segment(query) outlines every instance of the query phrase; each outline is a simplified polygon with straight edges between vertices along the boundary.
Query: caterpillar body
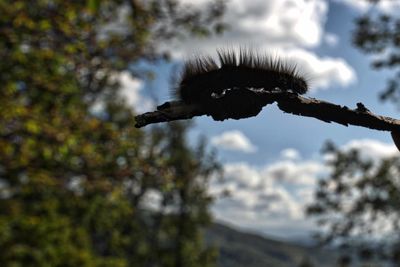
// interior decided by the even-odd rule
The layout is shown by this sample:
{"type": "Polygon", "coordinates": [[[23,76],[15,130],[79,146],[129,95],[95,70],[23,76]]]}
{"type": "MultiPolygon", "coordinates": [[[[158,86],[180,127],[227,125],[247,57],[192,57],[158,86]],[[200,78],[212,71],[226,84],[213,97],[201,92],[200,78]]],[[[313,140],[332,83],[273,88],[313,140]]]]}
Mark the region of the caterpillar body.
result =
{"type": "Polygon", "coordinates": [[[184,65],[180,81],[174,93],[180,100],[188,104],[195,104],[202,105],[214,119],[221,120],[228,118],[238,119],[257,115],[265,104],[262,104],[255,93],[258,90],[272,91],[276,90],[289,91],[299,94],[307,93],[308,87],[307,80],[300,75],[296,65],[268,56],[263,56],[256,54],[249,50],[245,49],[240,49],[238,53],[232,50],[217,50],[218,62],[209,56],[195,58],[186,62],[184,65]]]}

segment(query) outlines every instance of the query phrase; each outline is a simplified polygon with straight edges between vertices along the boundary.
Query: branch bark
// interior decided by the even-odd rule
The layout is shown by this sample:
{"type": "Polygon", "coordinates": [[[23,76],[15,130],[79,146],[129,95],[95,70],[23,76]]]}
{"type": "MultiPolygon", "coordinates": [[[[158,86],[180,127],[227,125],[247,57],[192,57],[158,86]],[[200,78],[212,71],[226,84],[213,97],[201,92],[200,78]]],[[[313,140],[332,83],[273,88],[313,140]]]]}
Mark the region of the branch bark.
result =
{"type": "MultiPolygon", "coordinates": [[[[335,122],[344,126],[353,125],[364,127],[377,130],[400,133],[400,120],[374,114],[367,109],[362,103],[357,103],[356,109],[351,109],[347,107],[316,99],[303,97],[291,92],[273,91],[258,91],[254,92],[264,105],[264,106],[276,102],[278,106],[283,112],[300,116],[313,117],[328,123],[335,122]]],[[[167,102],[160,106],[158,106],[156,111],[146,113],[136,116],[136,127],[140,128],[149,124],[172,121],[177,120],[190,119],[196,116],[211,115],[199,105],[188,105],[180,101],[167,102]]]]}

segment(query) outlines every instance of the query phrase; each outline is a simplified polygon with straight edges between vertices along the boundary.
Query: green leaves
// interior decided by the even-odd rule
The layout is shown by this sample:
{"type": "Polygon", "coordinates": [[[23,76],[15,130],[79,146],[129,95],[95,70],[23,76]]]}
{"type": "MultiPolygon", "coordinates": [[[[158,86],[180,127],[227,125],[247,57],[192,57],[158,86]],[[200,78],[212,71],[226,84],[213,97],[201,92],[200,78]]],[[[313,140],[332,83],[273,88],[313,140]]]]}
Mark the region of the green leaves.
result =
{"type": "Polygon", "coordinates": [[[100,6],[100,2],[102,1],[98,0],[87,0],[87,5],[90,11],[94,13],[96,13],[98,10],[100,6]]]}
{"type": "MultiPolygon", "coordinates": [[[[209,266],[213,259],[203,245],[199,230],[209,222],[208,206],[211,200],[205,190],[206,182],[216,169],[213,161],[202,162],[204,153],[199,157],[185,141],[186,127],[177,125],[154,132],[142,132],[134,128],[134,111],[120,100],[119,86],[111,76],[136,64],[140,60],[153,60],[165,57],[156,52],[155,46],[177,37],[183,29],[186,33],[204,35],[210,33],[208,24],[220,18],[220,13],[210,16],[207,11],[182,6],[171,0],[130,1],[114,0],[101,1],[97,0],[77,1],[51,0],[28,1],[20,0],[0,0],[0,85],[0,200],[0,262],[5,266],[142,266],[151,263],[156,266],[177,266],[177,262],[184,262],[186,267],[209,266]],[[147,206],[152,194],[160,200],[154,207],[147,206]],[[126,17],[121,19],[121,10],[128,10],[126,17]],[[100,106],[101,112],[93,112],[94,105],[100,106]],[[180,208],[175,215],[170,210],[175,210],[179,202],[180,208]]],[[[146,73],[136,69],[134,73],[146,73]]]]}

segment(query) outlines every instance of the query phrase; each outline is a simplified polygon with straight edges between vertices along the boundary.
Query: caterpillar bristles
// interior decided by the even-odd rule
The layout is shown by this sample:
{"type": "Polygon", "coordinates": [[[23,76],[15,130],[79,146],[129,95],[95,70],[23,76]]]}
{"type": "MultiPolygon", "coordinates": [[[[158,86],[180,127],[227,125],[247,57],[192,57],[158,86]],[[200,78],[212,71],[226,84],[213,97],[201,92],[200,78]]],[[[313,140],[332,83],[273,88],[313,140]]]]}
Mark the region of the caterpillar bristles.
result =
{"type": "Polygon", "coordinates": [[[238,53],[231,49],[221,49],[217,50],[218,62],[210,56],[198,57],[188,61],[184,65],[179,85],[175,89],[175,94],[178,98],[186,103],[206,104],[208,105],[217,98],[224,97],[226,91],[230,91],[248,89],[271,91],[278,88],[283,91],[289,91],[299,94],[303,94],[307,92],[308,86],[306,79],[301,76],[296,65],[284,60],[266,55],[259,55],[249,49],[240,48],[238,53]]]}

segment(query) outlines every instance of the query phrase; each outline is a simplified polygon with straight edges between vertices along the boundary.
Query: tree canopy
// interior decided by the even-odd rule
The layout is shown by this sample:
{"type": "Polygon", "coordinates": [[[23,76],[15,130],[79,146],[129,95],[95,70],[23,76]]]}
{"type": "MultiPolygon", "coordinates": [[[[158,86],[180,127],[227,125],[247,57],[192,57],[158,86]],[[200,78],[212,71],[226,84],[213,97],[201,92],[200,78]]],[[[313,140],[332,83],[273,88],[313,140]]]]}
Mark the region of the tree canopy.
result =
{"type": "MultiPolygon", "coordinates": [[[[353,244],[357,249],[359,258],[368,261],[379,259],[398,263],[400,258],[399,241],[399,207],[400,203],[399,164],[399,157],[377,159],[367,158],[358,150],[342,151],[335,145],[328,142],[324,149],[324,153],[328,159],[327,163],[331,170],[329,176],[321,180],[315,193],[315,201],[308,209],[309,214],[315,217],[324,230],[319,233],[320,241],[342,245],[351,254],[353,244]]],[[[399,105],[399,72],[400,62],[399,58],[400,40],[400,19],[396,13],[385,14],[375,10],[362,16],[356,20],[356,27],[353,33],[353,44],[365,53],[373,55],[372,67],[376,69],[391,69],[395,75],[388,82],[388,87],[380,94],[381,100],[389,100],[399,105]]],[[[347,256],[343,258],[350,263],[351,258],[347,256]]]]}
{"type": "Polygon", "coordinates": [[[210,266],[213,262],[213,251],[203,245],[200,231],[209,221],[208,207],[211,198],[206,191],[207,181],[218,168],[217,164],[200,143],[198,148],[189,147],[184,137],[188,125],[172,124],[167,127],[151,129],[145,132],[134,128],[134,111],[126,103],[119,93],[118,74],[126,70],[134,77],[143,77],[144,72],[135,64],[141,60],[151,61],[168,58],[168,50],[162,51],[158,44],[189,36],[203,37],[222,30],[223,3],[219,1],[210,2],[206,9],[180,4],[175,0],[151,1],[129,0],[79,1],[41,0],[37,1],[7,0],[0,2],[0,80],[2,87],[0,94],[0,260],[3,266],[210,266]],[[100,105],[100,112],[92,111],[95,104],[100,105]]]}

